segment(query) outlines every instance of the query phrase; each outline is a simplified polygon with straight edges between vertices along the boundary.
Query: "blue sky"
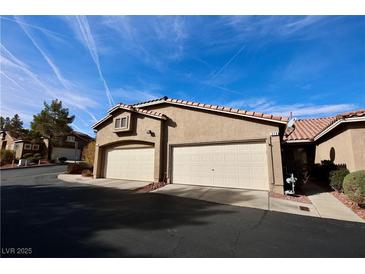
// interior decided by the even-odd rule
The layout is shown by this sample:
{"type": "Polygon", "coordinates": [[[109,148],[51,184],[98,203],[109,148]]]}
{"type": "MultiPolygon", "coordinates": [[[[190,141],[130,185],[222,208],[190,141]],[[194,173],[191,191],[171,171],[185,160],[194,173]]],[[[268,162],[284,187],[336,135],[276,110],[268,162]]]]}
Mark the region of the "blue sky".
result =
{"type": "Polygon", "coordinates": [[[86,17],[64,16],[2,16],[1,24],[1,115],[10,116],[18,112],[28,127],[33,115],[41,110],[43,101],[59,98],[76,118],[72,126],[77,130],[92,134],[91,125],[106,114],[108,108],[117,102],[131,103],[148,100],[164,96],[201,102],[230,106],[238,108],[288,116],[291,110],[296,117],[319,117],[365,107],[365,16],[178,16],[90,16],[86,17]]]}

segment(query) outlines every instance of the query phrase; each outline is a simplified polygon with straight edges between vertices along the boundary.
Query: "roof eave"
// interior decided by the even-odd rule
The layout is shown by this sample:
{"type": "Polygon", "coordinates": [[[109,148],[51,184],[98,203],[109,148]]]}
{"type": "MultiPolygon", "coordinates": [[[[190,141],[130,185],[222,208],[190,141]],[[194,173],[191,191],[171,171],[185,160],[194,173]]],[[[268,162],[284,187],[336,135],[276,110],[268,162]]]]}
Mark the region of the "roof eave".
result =
{"type": "Polygon", "coordinates": [[[341,124],[346,123],[354,122],[358,122],[365,121],[365,116],[361,116],[363,117],[358,117],[342,118],[341,120],[337,120],[337,121],[333,123],[328,127],[324,130],[314,137],[314,141],[316,141],[328,133],[341,124]]]}
{"type": "Polygon", "coordinates": [[[284,120],[279,120],[261,117],[239,113],[230,112],[217,109],[210,109],[208,108],[195,105],[182,104],[177,102],[173,102],[164,100],[158,100],[160,101],[146,102],[148,103],[137,104],[133,105],[138,108],[142,108],[148,106],[161,104],[165,103],[175,105],[197,109],[205,110],[210,111],[227,114],[244,117],[254,119],[262,120],[270,122],[279,123],[285,125],[286,125],[288,121],[284,120]]]}

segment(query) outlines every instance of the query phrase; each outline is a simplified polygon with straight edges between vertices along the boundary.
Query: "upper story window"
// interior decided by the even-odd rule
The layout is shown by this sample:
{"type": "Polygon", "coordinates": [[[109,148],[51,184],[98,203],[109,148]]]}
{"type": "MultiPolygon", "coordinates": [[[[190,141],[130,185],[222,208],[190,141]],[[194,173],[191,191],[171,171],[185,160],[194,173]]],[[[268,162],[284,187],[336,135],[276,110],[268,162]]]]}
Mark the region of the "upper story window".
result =
{"type": "Polygon", "coordinates": [[[24,144],[24,149],[27,150],[31,150],[31,146],[32,148],[31,144],[24,144]]]}
{"type": "Polygon", "coordinates": [[[66,139],[67,142],[75,142],[75,136],[67,136],[66,139]]]}
{"type": "Polygon", "coordinates": [[[32,146],[32,150],[39,150],[39,144],[33,144],[32,146]]]}
{"type": "Polygon", "coordinates": [[[130,129],[129,120],[130,117],[131,116],[123,114],[125,115],[118,116],[115,118],[114,119],[114,130],[117,131],[128,131],[130,129]]]}

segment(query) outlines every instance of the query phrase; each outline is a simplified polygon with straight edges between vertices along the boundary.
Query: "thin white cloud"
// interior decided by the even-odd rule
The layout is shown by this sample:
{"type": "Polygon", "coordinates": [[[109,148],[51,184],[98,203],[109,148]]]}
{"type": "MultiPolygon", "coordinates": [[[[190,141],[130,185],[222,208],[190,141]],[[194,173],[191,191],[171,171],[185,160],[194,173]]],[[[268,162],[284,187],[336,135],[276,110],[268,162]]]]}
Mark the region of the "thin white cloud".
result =
{"type": "Polygon", "coordinates": [[[128,103],[128,104],[141,102],[150,100],[162,97],[162,95],[158,93],[153,91],[137,89],[132,87],[124,87],[122,88],[116,89],[115,92],[122,101],[124,103],[128,103]]]}
{"type": "Polygon", "coordinates": [[[24,21],[20,21],[15,19],[12,19],[8,17],[0,16],[1,21],[2,20],[5,20],[19,24],[20,24],[27,27],[35,29],[40,31],[46,35],[55,39],[59,41],[65,41],[61,38],[69,38],[69,37],[63,34],[38,26],[31,24],[25,23],[24,21]]]}
{"type": "MultiPolygon", "coordinates": [[[[41,108],[43,100],[51,100],[57,98],[64,102],[66,106],[70,106],[80,110],[86,113],[92,118],[93,122],[97,121],[96,117],[88,109],[89,107],[94,108],[98,106],[97,102],[74,91],[70,91],[64,88],[60,88],[42,80],[43,79],[49,79],[52,84],[54,82],[50,76],[41,77],[30,70],[28,65],[21,61],[4,46],[1,44],[1,57],[2,71],[1,76],[9,82],[3,82],[1,87],[2,105],[13,106],[15,101],[17,105],[25,103],[27,107],[41,108]],[[16,100],[10,100],[16,97],[20,98],[16,100]]],[[[23,109],[23,113],[27,114],[23,109]]]]}
{"type": "Polygon", "coordinates": [[[60,71],[60,70],[51,59],[39,45],[35,40],[28,30],[26,26],[24,25],[22,20],[18,17],[15,17],[15,20],[26,35],[31,41],[51,68],[57,78],[60,82],[66,89],[70,89],[70,83],[63,76],[60,71]]]}
{"type": "Polygon", "coordinates": [[[100,78],[103,84],[104,88],[108,101],[110,107],[114,105],[115,103],[112,96],[108,85],[103,74],[101,67],[97,48],[95,42],[94,38],[90,29],[90,27],[86,17],[84,16],[78,16],[74,17],[68,17],[68,21],[73,29],[78,38],[81,42],[88,50],[95,64],[100,78]]]}
{"type": "Polygon", "coordinates": [[[245,49],[246,45],[243,45],[232,57],[221,66],[219,70],[212,75],[209,80],[210,81],[214,81],[214,79],[218,77],[235,59],[241,54],[244,49],[245,49]]]}
{"type": "Polygon", "coordinates": [[[295,117],[308,117],[325,116],[334,115],[343,112],[352,110],[357,108],[357,104],[307,104],[303,103],[285,104],[279,104],[273,100],[266,98],[261,97],[259,98],[249,98],[245,100],[238,100],[224,103],[225,105],[233,107],[239,108],[271,114],[276,115],[285,116],[289,116],[291,112],[295,117]]]}

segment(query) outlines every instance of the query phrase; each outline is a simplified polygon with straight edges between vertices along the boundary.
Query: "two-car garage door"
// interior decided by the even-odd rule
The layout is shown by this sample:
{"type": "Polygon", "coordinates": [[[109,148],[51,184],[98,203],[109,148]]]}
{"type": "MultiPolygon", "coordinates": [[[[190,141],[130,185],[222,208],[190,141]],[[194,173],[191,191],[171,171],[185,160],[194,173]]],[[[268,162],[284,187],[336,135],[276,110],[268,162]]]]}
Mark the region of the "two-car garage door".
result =
{"type": "MultiPolygon", "coordinates": [[[[266,148],[266,143],[247,143],[243,144],[226,144],[195,146],[173,147],[172,154],[172,182],[178,184],[196,185],[266,190],[269,190],[268,175],[268,166],[266,148]]],[[[145,181],[154,181],[154,156],[155,152],[154,148],[139,148],[127,149],[113,148],[105,151],[105,178],[110,178],[145,181]]]]}
{"type": "Polygon", "coordinates": [[[140,148],[126,149],[114,148],[105,151],[105,178],[110,178],[131,180],[148,181],[154,181],[154,148],[140,148]]]}
{"type": "Polygon", "coordinates": [[[179,184],[198,185],[221,187],[241,188],[267,190],[269,189],[268,176],[268,169],[266,147],[266,143],[248,143],[244,144],[232,144],[177,147],[173,147],[173,159],[172,163],[173,167],[173,183],[179,184]]]}

